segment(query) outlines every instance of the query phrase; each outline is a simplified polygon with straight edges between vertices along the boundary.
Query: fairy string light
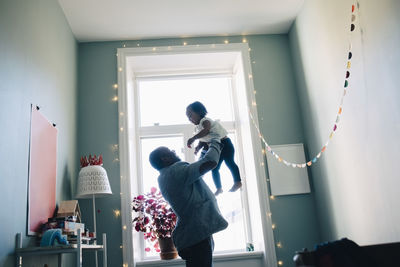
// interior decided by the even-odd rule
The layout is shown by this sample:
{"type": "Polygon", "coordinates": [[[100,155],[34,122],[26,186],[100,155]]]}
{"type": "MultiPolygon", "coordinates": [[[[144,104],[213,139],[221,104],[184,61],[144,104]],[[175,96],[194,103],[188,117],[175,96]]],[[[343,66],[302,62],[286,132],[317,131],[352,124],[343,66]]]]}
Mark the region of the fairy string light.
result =
{"type": "MultiPolygon", "coordinates": [[[[288,161],[284,159],[275,152],[267,142],[261,133],[260,129],[258,127],[252,114],[250,112],[250,117],[252,122],[255,127],[260,138],[264,144],[268,152],[276,159],[287,166],[295,168],[304,168],[313,164],[319,159],[326,150],[328,146],[330,141],[337,130],[343,110],[343,104],[345,95],[346,96],[349,85],[351,62],[352,56],[353,58],[351,39],[350,40],[349,51],[348,51],[346,67],[344,83],[344,87],[335,121],[334,121],[332,129],[327,140],[319,152],[310,160],[306,162],[297,163],[288,161]]],[[[355,25],[354,23],[356,18],[355,11],[355,5],[353,4],[351,8],[351,17],[350,34],[355,30],[355,25]]],[[[256,106],[256,102],[254,100],[251,105],[256,106]]],[[[265,154],[265,150],[263,148],[263,154],[265,154]]],[[[249,80],[251,78],[249,74],[249,80]]]]}

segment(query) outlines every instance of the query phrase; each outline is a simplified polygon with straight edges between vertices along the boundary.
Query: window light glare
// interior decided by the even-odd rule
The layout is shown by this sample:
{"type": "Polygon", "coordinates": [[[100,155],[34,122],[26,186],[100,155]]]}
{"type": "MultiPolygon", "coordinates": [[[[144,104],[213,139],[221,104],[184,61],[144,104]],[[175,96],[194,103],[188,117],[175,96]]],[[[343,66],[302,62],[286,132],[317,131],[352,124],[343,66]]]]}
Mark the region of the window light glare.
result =
{"type": "Polygon", "coordinates": [[[155,51],[156,51],[156,47],[153,47],[152,50],[155,51]]]}
{"type": "Polygon", "coordinates": [[[123,227],[123,230],[126,230],[127,228],[127,226],[125,224],[123,227]]]}
{"type": "Polygon", "coordinates": [[[123,67],[119,67],[118,70],[120,72],[122,72],[123,69],[121,68],[123,67]]]}
{"type": "Polygon", "coordinates": [[[283,266],[283,261],[279,260],[278,263],[279,266],[283,266]]]}
{"type": "Polygon", "coordinates": [[[274,224],[272,224],[272,229],[275,229],[276,227],[276,225],[274,224]]]}
{"type": "Polygon", "coordinates": [[[186,46],[187,44],[187,42],[183,42],[183,45],[186,46]]]}
{"type": "Polygon", "coordinates": [[[273,196],[272,194],[270,197],[271,200],[274,200],[275,198],[274,194],[273,196]]]}
{"type": "Polygon", "coordinates": [[[281,242],[277,242],[276,246],[279,248],[282,248],[282,243],[281,242]]]}
{"type": "Polygon", "coordinates": [[[113,88],[116,89],[118,88],[118,84],[113,84],[113,88]]]}
{"type": "Polygon", "coordinates": [[[247,39],[245,38],[243,38],[242,41],[243,43],[247,43],[247,39]]]}
{"type": "Polygon", "coordinates": [[[230,42],[228,40],[224,40],[224,43],[227,44],[230,42]]]}

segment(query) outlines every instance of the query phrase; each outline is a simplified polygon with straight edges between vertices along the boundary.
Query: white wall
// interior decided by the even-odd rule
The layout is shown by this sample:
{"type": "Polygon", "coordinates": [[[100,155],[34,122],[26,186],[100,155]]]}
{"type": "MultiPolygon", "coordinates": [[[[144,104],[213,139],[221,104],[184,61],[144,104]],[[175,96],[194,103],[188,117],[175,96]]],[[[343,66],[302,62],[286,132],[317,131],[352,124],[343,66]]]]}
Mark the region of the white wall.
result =
{"type": "Polygon", "coordinates": [[[400,203],[399,199],[400,177],[398,166],[400,143],[400,74],[400,55],[399,51],[400,39],[400,0],[360,0],[355,12],[356,18],[356,30],[353,35],[349,36],[351,20],[351,6],[353,1],[343,0],[307,0],[304,6],[289,34],[306,137],[309,156],[315,156],[326,141],[333,126],[343,88],[350,36],[353,44],[353,55],[349,89],[343,105],[343,113],[337,132],[320,161],[311,167],[323,240],[330,240],[347,237],[360,244],[391,242],[400,240],[400,203]]]}

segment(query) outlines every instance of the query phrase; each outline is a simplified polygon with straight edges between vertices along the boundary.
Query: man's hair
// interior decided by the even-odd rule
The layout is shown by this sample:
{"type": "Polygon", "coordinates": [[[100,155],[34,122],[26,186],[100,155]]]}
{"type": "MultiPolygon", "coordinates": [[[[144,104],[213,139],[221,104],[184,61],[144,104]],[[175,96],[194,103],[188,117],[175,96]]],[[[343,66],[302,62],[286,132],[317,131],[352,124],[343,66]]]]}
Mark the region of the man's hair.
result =
{"type": "Polygon", "coordinates": [[[149,158],[150,163],[155,169],[160,170],[164,167],[164,163],[161,158],[162,154],[160,147],[154,150],[150,153],[149,158]]]}
{"type": "Polygon", "coordinates": [[[196,101],[188,105],[187,109],[189,108],[196,113],[202,118],[205,117],[208,112],[207,111],[205,107],[201,102],[197,101],[196,101]]]}

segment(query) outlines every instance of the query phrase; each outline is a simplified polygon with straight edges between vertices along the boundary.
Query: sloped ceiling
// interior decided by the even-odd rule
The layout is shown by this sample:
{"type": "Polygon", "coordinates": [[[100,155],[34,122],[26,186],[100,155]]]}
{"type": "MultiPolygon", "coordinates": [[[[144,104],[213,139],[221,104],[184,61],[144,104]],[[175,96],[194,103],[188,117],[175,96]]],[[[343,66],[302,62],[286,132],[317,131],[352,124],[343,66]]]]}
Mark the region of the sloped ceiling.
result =
{"type": "Polygon", "coordinates": [[[189,0],[58,0],[76,38],[81,42],[94,41],[129,40],[209,36],[245,35],[252,34],[276,34],[287,33],[292,23],[302,7],[304,0],[203,0],[199,1],[189,0]]]}

